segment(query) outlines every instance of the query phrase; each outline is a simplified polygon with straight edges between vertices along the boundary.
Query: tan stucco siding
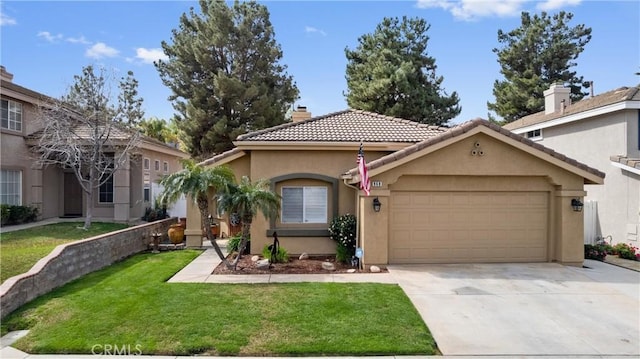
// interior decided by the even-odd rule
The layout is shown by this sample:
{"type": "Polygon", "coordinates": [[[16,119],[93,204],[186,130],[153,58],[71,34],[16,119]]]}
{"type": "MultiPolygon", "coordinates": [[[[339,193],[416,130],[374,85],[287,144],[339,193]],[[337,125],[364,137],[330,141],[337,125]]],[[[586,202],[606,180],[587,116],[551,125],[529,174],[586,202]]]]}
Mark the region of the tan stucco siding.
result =
{"type": "MultiPolygon", "coordinates": [[[[626,110],[599,116],[552,127],[543,128],[540,143],[557,151],[606,173],[604,185],[585,185],[586,194],[585,201],[597,201],[596,235],[601,236],[611,235],[614,242],[629,242],[634,243],[640,238],[639,234],[628,234],[628,227],[636,228],[636,233],[640,227],[640,176],[612,165],[610,156],[619,155],[626,156],[630,158],[640,158],[640,151],[638,147],[638,110],[626,110]]],[[[585,241],[592,241],[596,238],[586,238],[585,241]]]]}
{"type": "MultiPolygon", "coordinates": [[[[332,212],[334,204],[331,199],[333,186],[324,181],[305,178],[306,175],[317,175],[329,177],[336,181],[338,198],[337,205],[338,214],[354,213],[355,207],[355,190],[344,185],[340,179],[340,175],[356,165],[357,152],[345,151],[252,151],[251,156],[251,179],[267,179],[272,180],[279,177],[300,174],[300,179],[291,178],[277,184],[275,189],[278,194],[283,185],[321,185],[326,186],[331,190],[328,194],[329,201],[327,223],[323,224],[283,224],[276,220],[276,228],[271,228],[270,222],[262,218],[255,220],[252,226],[252,252],[260,251],[265,244],[271,243],[272,238],[267,235],[267,231],[289,228],[306,229],[328,229],[329,224],[333,217],[332,212]]],[[[327,254],[335,252],[335,244],[327,237],[287,237],[278,232],[281,245],[291,253],[327,254]]]]}
{"type": "Polygon", "coordinates": [[[495,192],[535,192],[546,193],[548,211],[545,256],[549,260],[578,265],[583,254],[582,245],[575,244],[581,241],[583,219],[581,214],[573,212],[570,205],[571,198],[582,197],[584,179],[578,175],[485,134],[479,133],[374,176],[372,180],[382,181],[381,195],[380,199],[383,204],[380,214],[370,211],[371,199],[361,200],[361,208],[369,218],[362,218],[360,227],[365,249],[365,265],[386,264],[389,258],[388,248],[393,224],[382,226],[378,223],[392,218],[389,213],[390,204],[394,193],[412,191],[432,191],[436,192],[459,191],[490,193],[495,192]],[[385,197],[384,190],[390,191],[390,197],[385,197]],[[482,155],[478,154],[477,149],[482,150],[482,155]],[[373,238],[373,243],[369,242],[369,238],[373,238]]]}

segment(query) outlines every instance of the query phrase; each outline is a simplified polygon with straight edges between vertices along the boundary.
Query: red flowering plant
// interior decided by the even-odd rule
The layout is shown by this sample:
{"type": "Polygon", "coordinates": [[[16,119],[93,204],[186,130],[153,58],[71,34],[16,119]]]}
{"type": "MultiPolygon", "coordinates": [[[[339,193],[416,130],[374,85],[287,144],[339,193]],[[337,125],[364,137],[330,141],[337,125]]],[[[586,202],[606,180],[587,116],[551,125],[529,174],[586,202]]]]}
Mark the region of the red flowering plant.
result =
{"type": "Polygon", "coordinates": [[[602,261],[606,258],[607,252],[605,246],[601,245],[597,245],[585,244],[584,247],[584,255],[585,259],[591,259],[595,260],[602,261]]]}
{"type": "Polygon", "coordinates": [[[620,258],[632,260],[640,260],[640,253],[636,247],[627,243],[617,243],[613,248],[620,258]]]}

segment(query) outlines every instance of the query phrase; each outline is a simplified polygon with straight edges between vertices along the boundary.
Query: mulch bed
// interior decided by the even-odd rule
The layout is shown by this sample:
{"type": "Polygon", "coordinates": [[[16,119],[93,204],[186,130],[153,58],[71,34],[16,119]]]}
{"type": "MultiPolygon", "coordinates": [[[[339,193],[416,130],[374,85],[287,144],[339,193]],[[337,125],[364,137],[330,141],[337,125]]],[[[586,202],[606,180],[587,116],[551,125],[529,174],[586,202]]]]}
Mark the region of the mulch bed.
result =
{"type": "MultiPolygon", "coordinates": [[[[340,273],[348,273],[348,269],[355,269],[350,265],[340,263],[335,261],[335,256],[312,256],[308,259],[301,260],[297,258],[290,258],[289,262],[285,263],[278,263],[272,264],[270,269],[257,269],[254,262],[251,259],[252,255],[243,255],[238,263],[237,270],[233,271],[229,269],[221,262],[211,274],[232,274],[236,275],[253,274],[317,274],[340,273]],[[336,269],[333,271],[324,270],[321,263],[326,261],[332,262],[336,269]]],[[[356,272],[367,272],[362,270],[356,270],[356,272]]],[[[231,257],[226,258],[231,262],[231,257]]],[[[382,272],[387,272],[383,268],[382,272]]]]}

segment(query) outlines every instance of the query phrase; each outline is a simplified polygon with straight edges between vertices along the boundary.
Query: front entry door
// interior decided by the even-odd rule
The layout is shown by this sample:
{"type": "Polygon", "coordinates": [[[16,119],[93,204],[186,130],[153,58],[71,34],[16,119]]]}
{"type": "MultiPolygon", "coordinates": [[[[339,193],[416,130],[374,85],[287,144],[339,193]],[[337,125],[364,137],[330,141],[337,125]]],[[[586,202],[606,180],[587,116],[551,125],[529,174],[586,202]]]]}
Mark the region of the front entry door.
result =
{"type": "Polygon", "coordinates": [[[64,216],[82,216],[82,191],[81,187],[76,178],[74,173],[66,172],[64,175],[64,193],[63,198],[64,204],[64,216]]]}

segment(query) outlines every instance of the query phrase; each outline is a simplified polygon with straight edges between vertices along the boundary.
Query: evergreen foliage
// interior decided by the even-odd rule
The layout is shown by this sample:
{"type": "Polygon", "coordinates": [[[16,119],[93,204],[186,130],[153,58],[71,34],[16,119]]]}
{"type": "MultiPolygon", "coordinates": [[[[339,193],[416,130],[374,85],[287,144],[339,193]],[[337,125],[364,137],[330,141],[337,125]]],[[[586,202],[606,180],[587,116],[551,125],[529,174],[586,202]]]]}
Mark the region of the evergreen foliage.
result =
{"type": "Polygon", "coordinates": [[[172,90],[171,100],[177,113],[175,118],[184,136],[184,140],[188,153],[197,158],[202,158],[231,149],[237,135],[283,123],[287,112],[298,97],[298,90],[292,78],[286,72],[287,66],[279,63],[282,57],[280,45],[274,39],[275,34],[266,7],[255,2],[234,2],[231,6],[222,1],[200,0],[201,14],[191,8],[190,13],[181,15],[179,28],[172,30],[172,43],[162,41],[162,48],[168,58],[155,63],[164,84],[172,90]]]}
{"type": "Polygon", "coordinates": [[[345,49],[347,60],[346,76],[348,89],[346,96],[349,107],[402,118],[422,123],[437,125],[444,125],[459,114],[461,110],[457,93],[453,92],[449,97],[441,87],[444,77],[436,75],[435,58],[428,55],[427,50],[429,24],[424,19],[403,17],[401,21],[399,18],[384,18],[373,33],[363,35],[358,40],[359,44],[355,50],[345,49]]]}
{"type": "Polygon", "coordinates": [[[497,54],[504,80],[495,80],[493,92],[496,100],[494,103],[487,102],[488,109],[501,116],[505,124],[525,116],[545,110],[543,91],[547,90],[552,83],[563,83],[571,88],[571,101],[576,102],[588,94],[582,91],[583,87],[588,89],[589,84],[584,82],[582,76],[578,76],[571,68],[577,65],[575,61],[591,38],[591,29],[582,24],[574,27],[569,27],[573,14],[562,11],[552,16],[544,12],[532,16],[526,12],[521,13],[521,26],[509,32],[498,31],[498,42],[503,44],[503,48],[494,48],[493,52],[497,54]]]}

